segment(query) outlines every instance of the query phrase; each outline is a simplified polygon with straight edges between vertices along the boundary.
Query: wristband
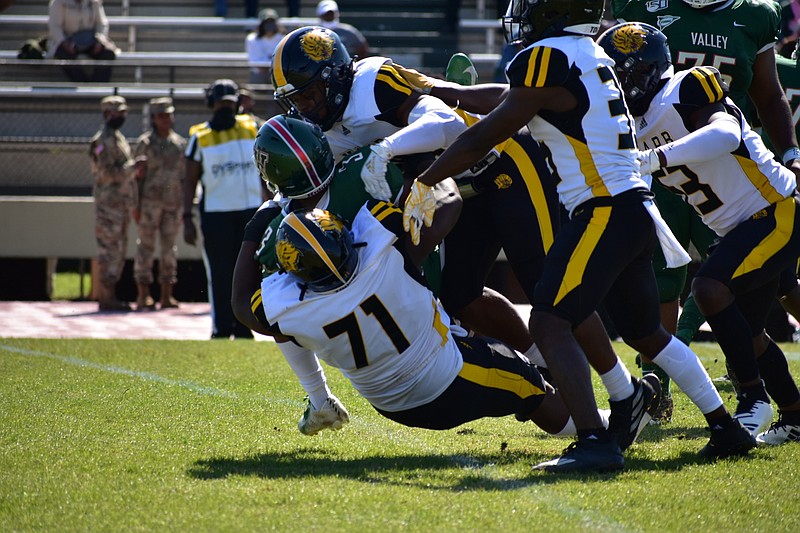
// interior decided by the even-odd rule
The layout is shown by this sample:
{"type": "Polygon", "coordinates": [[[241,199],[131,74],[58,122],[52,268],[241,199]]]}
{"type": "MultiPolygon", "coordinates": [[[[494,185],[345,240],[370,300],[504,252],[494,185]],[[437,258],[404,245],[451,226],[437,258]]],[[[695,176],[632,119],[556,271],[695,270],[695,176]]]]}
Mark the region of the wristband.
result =
{"type": "Polygon", "coordinates": [[[786,165],[791,161],[796,159],[800,159],[800,148],[795,146],[790,148],[783,153],[782,160],[783,164],[786,165]]]}

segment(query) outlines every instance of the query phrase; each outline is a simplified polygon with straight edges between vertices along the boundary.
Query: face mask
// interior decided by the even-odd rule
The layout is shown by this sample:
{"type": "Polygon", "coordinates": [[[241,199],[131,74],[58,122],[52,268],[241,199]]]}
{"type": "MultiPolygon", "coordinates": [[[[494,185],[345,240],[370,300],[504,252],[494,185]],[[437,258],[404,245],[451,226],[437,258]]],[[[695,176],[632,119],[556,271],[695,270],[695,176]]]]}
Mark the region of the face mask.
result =
{"type": "Polygon", "coordinates": [[[265,21],[261,26],[262,33],[268,34],[272,34],[277,33],[277,25],[275,22],[269,21],[265,21]]]}
{"type": "Polygon", "coordinates": [[[111,128],[116,130],[117,129],[118,129],[124,124],[126,117],[119,116],[121,117],[116,117],[107,121],[107,125],[111,128]]]}
{"type": "Polygon", "coordinates": [[[219,131],[232,128],[236,124],[235,114],[235,110],[229,107],[222,107],[214,113],[213,117],[209,122],[210,127],[214,130],[219,131]]]}
{"type": "Polygon", "coordinates": [[[333,29],[337,27],[338,25],[338,18],[334,18],[333,20],[329,21],[324,20],[320,20],[319,25],[327,29],[333,29]]]}

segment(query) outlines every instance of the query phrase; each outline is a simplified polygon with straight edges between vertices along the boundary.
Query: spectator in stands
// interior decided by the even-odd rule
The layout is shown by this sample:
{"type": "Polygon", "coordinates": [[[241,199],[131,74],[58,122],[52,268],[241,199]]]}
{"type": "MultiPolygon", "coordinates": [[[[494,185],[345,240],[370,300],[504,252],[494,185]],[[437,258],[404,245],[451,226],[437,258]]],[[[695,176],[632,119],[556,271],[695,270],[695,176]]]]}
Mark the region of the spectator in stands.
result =
{"type": "MultiPolygon", "coordinates": [[[[245,18],[255,18],[258,12],[258,0],[244,0],[245,14],[245,18]]],[[[227,17],[228,13],[228,0],[215,0],[215,14],[219,17],[227,17]]]]}
{"type": "Polygon", "coordinates": [[[204,239],[203,252],[209,286],[209,296],[213,326],[211,337],[227,339],[231,337],[252,338],[252,332],[235,319],[231,305],[231,285],[234,267],[246,225],[266,197],[261,178],[253,160],[253,144],[257,134],[256,124],[250,116],[238,114],[239,86],[231,79],[218,79],[206,88],[206,102],[213,112],[211,120],[190,127],[190,139],[187,147],[183,202],[184,240],[189,246],[197,243],[197,229],[193,221],[193,206],[198,182],[201,182],[200,221],[204,239]]]}
{"type": "Polygon", "coordinates": [[[335,32],[342,41],[351,57],[358,56],[358,58],[363,58],[371,55],[367,40],[359,30],[353,26],[339,21],[340,14],[337,2],[330,0],[323,0],[317,4],[316,12],[319,19],[319,25],[335,32]]]}
{"type": "Polygon", "coordinates": [[[149,105],[152,128],[138,138],[134,151],[134,156],[146,156],[145,170],[137,176],[138,192],[138,203],[132,214],[138,230],[137,252],[134,262],[134,275],[137,285],[136,311],[155,310],[155,304],[150,288],[153,282],[153,269],[157,236],[160,241],[159,270],[158,280],[160,284],[160,309],[177,308],[178,303],[173,296],[173,288],[177,281],[177,252],[176,240],[181,221],[183,189],[182,185],[185,172],[185,151],[187,140],[173,130],[175,109],[171,97],[151,98],[149,105]]]}
{"type": "Polygon", "coordinates": [[[129,303],[116,299],[116,285],[122,274],[127,246],[127,231],[131,209],[135,204],[136,189],[134,185],[134,177],[144,172],[144,156],[134,160],[131,155],[131,149],[125,137],[119,130],[126,120],[128,107],[124,98],[119,96],[106,96],[100,102],[104,125],[92,138],[89,153],[95,178],[93,190],[96,217],[95,229],[98,248],[96,290],[100,311],[130,311],[129,303]]]}
{"type": "Polygon", "coordinates": [[[285,34],[277,12],[273,9],[267,8],[259,13],[260,23],[256,30],[248,34],[245,41],[245,47],[250,65],[249,84],[269,84],[271,80],[270,68],[272,63],[272,58],[275,48],[285,34]]]}
{"type": "MultiPolygon", "coordinates": [[[[116,59],[119,49],[108,36],[109,25],[104,10],[102,0],[50,0],[48,17],[48,58],[75,59],[82,53],[93,59],[107,61],[116,59]]],[[[77,83],[84,82],[108,82],[111,78],[111,66],[96,66],[90,76],[82,67],[70,66],[63,69],[70,80],[77,83]]]]}
{"type": "Polygon", "coordinates": [[[240,88],[239,109],[239,114],[248,115],[256,122],[258,129],[265,123],[265,119],[258,116],[255,112],[257,101],[257,97],[255,93],[248,88],[240,88]]]}

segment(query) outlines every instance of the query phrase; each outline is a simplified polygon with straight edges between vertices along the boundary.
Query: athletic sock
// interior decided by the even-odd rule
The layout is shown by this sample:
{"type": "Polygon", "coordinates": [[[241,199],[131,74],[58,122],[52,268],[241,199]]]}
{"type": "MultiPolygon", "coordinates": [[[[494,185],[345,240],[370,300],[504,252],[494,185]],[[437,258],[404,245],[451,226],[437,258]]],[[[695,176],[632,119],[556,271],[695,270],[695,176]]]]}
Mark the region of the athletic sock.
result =
{"type": "Polygon", "coordinates": [[[670,341],[658,355],[653,358],[653,362],[661,367],[684,393],[688,396],[703,414],[707,414],[722,406],[723,402],[717,390],[714,386],[708,374],[696,355],[691,349],[673,336],[670,341]]]}
{"type": "Polygon", "coordinates": [[[800,400],[800,392],[791,375],[785,355],[777,344],[770,340],[766,350],[758,359],[758,364],[763,381],[769,396],[775,401],[779,408],[782,406],[788,406],[800,400]]]}
{"type": "Polygon", "coordinates": [[[532,363],[539,367],[543,368],[547,368],[547,364],[543,356],[535,343],[523,354],[532,362],[532,363]]]}
{"type": "Polygon", "coordinates": [[[760,374],[753,347],[753,342],[748,323],[735,304],[731,304],[720,312],[706,318],[731,368],[740,382],[748,382],[759,378],[760,374]]]}
{"type": "Polygon", "coordinates": [[[610,401],[618,401],[623,400],[631,396],[634,391],[630,373],[618,358],[614,367],[610,370],[600,376],[603,383],[608,392],[610,401]]]}

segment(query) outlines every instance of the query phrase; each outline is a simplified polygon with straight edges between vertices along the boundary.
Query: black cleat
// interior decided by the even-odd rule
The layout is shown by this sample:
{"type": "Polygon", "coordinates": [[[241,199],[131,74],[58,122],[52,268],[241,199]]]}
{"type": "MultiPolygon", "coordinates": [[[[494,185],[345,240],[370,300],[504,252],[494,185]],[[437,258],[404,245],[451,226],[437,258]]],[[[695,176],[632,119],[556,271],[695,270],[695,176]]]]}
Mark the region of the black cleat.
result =
{"type": "Polygon", "coordinates": [[[572,443],[563,451],[561,457],[532,466],[534,470],[540,470],[553,473],[591,472],[608,472],[622,470],[624,463],[622,452],[613,438],[604,442],[589,438],[583,438],[572,443]]]}
{"type": "Polygon", "coordinates": [[[757,443],[755,437],[738,420],[734,419],[724,427],[716,427],[711,429],[711,437],[708,443],[700,450],[698,455],[702,459],[712,461],[734,456],[745,456],[752,448],[756,447],[757,443]]]}
{"type": "Polygon", "coordinates": [[[630,397],[619,401],[610,401],[611,412],[609,420],[609,431],[616,439],[621,450],[625,451],[636,439],[644,428],[648,424],[658,407],[661,391],[660,381],[655,374],[651,373],[644,376],[641,380],[632,376],[634,391],[630,397]]]}

